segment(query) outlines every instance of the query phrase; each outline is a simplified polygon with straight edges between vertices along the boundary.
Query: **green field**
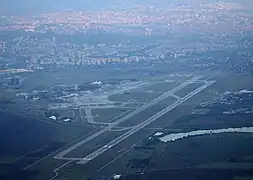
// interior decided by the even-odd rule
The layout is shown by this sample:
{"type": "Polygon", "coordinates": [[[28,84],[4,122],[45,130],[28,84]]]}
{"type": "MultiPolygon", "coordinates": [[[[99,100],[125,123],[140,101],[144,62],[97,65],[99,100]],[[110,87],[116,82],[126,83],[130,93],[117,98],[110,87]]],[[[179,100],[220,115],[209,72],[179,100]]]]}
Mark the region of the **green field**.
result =
{"type": "Polygon", "coordinates": [[[251,88],[253,87],[253,78],[251,75],[247,74],[229,74],[221,73],[212,79],[216,80],[216,81],[215,85],[210,87],[209,90],[212,92],[225,93],[223,92],[230,91],[238,91],[242,89],[246,89],[251,88]]]}
{"type": "Polygon", "coordinates": [[[208,114],[208,113],[204,115],[187,115],[183,117],[178,118],[172,126],[174,128],[192,128],[201,129],[220,128],[238,127],[247,126],[253,126],[253,120],[252,122],[253,114],[240,114],[228,115],[224,115],[218,112],[217,114],[208,114]]]}
{"type": "Polygon", "coordinates": [[[153,99],[159,95],[159,93],[155,91],[156,92],[146,92],[148,91],[144,92],[145,91],[141,92],[141,91],[139,92],[135,91],[131,92],[133,91],[129,92],[126,92],[122,94],[117,94],[109,96],[108,99],[111,101],[128,102],[130,101],[137,102],[147,102],[153,99]]]}
{"type": "Polygon", "coordinates": [[[92,109],[92,112],[93,120],[97,122],[105,122],[105,123],[109,122],[113,122],[119,118],[131,112],[134,109],[124,108],[101,108],[99,109],[92,109]]]}
{"type": "MultiPolygon", "coordinates": [[[[40,172],[32,179],[37,180],[43,180],[52,178],[55,174],[51,171],[69,161],[63,160],[57,160],[52,157],[57,154],[56,150],[54,153],[49,156],[45,158],[41,157],[38,159],[43,158],[37,163],[27,169],[26,171],[31,172],[36,171],[40,172]]],[[[80,132],[77,127],[61,126],[64,128],[58,130],[57,133],[54,138],[58,141],[62,141],[66,143],[66,148],[70,146],[72,142],[81,137],[81,139],[84,138],[88,137],[90,134],[94,133],[93,129],[85,128],[81,126],[80,125],[80,129],[83,129],[83,132],[80,132]]],[[[29,154],[28,157],[29,159],[29,154]]]]}
{"type": "MultiPolygon", "coordinates": [[[[227,168],[230,168],[230,162],[239,163],[238,166],[242,165],[240,160],[245,157],[253,154],[253,144],[249,142],[253,140],[253,133],[223,133],[225,134],[210,135],[193,137],[181,140],[174,142],[167,143],[162,154],[160,154],[153,159],[153,168],[157,169],[164,168],[176,168],[185,167],[187,164],[193,166],[201,165],[205,164],[205,166],[211,165],[214,169],[215,166],[212,166],[212,163],[219,162],[226,162],[229,164],[222,164],[227,166],[227,168]]],[[[253,170],[253,163],[252,168],[253,170]]]]}
{"type": "MultiPolygon", "coordinates": [[[[87,137],[88,134],[94,132],[95,128],[87,126],[80,126],[67,125],[56,123],[51,123],[49,124],[47,120],[41,119],[36,119],[36,115],[32,116],[22,115],[27,118],[22,118],[21,114],[15,118],[11,118],[6,120],[6,122],[10,122],[14,121],[15,126],[13,128],[8,130],[16,132],[18,137],[19,133],[24,133],[24,130],[21,131],[22,127],[27,127],[28,136],[31,129],[30,128],[36,129],[35,133],[30,135],[30,138],[41,143],[36,147],[30,145],[29,138],[24,142],[26,143],[21,142],[23,146],[27,147],[32,146],[29,150],[25,152],[19,151],[19,149],[15,149],[15,151],[11,152],[9,156],[0,157],[0,167],[1,177],[5,175],[8,177],[15,173],[21,172],[24,168],[33,163],[41,159],[42,160],[37,163],[26,170],[27,177],[22,176],[21,178],[28,179],[28,175],[32,177],[35,176],[34,179],[40,180],[49,179],[53,176],[52,170],[60,165],[66,161],[53,160],[53,154],[44,159],[42,159],[46,156],[56,151],[66,145],[72,142],[80,137],[87,137]]],[[[5,122],[4,118],[1,122],[5,122]]],[[[21,135],[21,139],[23,138],[21,135]]]]}
{"type": "Polygon", "coordinates": [[[57,84],[81,84],[86,82],[99,81],[97,80],[104,81],[110,81],[119,82],[124,80],[135,79],[140,75],[142,74],[140,73],[135,73],[137,72],[132,73],[133,69],[129,69],[124,71],[118,71],[115,69],[109,69],[109,70],[105,68],[101,70],[102,69],[78,68],[65,68],[67,69],[62,69],[59,71],[38,71],[35,73],[31,73],[25,74],[25,82],[26,90],[31,90],[35,88],[46,88],[51,87],[57,84]]]}
{"type": "Polygon", "coordinates": [[[171,81],[167,82],[163,81],[164,82],[158,82],[150,85],[150,86],[140,89],[144,91],[149,91],[158,93],[162,93],[168,91],[177,85],[178,85],[178,82],[169,82],[171,81]]]}

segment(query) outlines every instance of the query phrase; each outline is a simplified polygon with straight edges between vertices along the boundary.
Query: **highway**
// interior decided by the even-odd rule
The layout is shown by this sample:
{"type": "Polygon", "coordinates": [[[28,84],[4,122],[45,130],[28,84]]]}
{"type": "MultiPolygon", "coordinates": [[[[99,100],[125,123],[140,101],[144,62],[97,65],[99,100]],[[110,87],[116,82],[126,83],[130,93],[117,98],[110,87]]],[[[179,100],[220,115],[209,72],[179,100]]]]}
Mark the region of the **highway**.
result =
{"type": "MultiPolygon", "coordinates": [[[[71,160],[75,160],[78,158],[64,158],[65,155],[77,148],[88,142],[109,130],[115,127],[121,123],[127,120],[148,108],[171,96],[174,93],[182,89],[192,83],[194,83],[202,77],[203,76],[196,76],[185,82],[184,82],[168,91],[162,94],[148,103],[142,106],[131,112],[125,116],[124,116],[118,120],[108,125],[108,126],[101,130],[82,140],[68,148],[62,151],[53,157],[56,159],[71,160]]],[[[123,135],[119,137],[110,143],[108,143],[114,145],[116,144],[120,142],[122,142],[117,139],[124,137],[122,140],[128,137],[136,132],[142,128],[138,129],[141,125],[145,122],[149,122],[150,121],[150,123],[154,121],[149,120],[158,114],[164,114],[161,112],[165,110],[165,109],[153,116],[147,120],[136,126],[132,129],[125,134],[127,135],[123,135]],[[114,142],[118,140],[118,142],[116,143],[114,142]],[[138,130],[136,131],[137,128],[138,130]]],[[[176,102],[169,106],[173,109],[177,106],[181,104],[196,94],[210,85],[210,83],[206,83],[208,84],[203,85],[201,90],[197,91],[199,88],[192,92],[192,93],[196,93],[188,98],[187,98],[191,93],[187,95],[187,96],[176,101],[176,102]]],[[[88,156],[84,158],[80,158],[79,160],[85,160],[85,159],[89,160],[94,158],[106,151],[111,145],[110,144],[107,148],[101,147],[103,148],[99,149],[88,156]]]]}
{"type": "Polygon", "coordinates": [[[141,123],[136,126],[135,126],[130,130],[112,141],[106,145],[95,151],[89,155],[83,158],[81,161],[77,162],[79,164],[84,164],[95,158],[114,146],[118,144],[127,138],[145,127],[158,119],[167,113],[180,105],[197,94],[203,90],[208,87],[216,81],[210,81],[196,89],[184,97],[180,99],[174,103],[170,105],[166,108],[141,123]]]}

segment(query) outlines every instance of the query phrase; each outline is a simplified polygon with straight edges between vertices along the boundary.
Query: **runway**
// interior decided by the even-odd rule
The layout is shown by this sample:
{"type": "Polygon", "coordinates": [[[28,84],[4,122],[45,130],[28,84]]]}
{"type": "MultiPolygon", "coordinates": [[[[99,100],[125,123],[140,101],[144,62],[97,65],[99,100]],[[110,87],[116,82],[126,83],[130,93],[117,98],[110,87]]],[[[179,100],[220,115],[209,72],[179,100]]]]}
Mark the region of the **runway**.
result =
{"type": "Polygon", "coordinates": [[[203,90],[208,87],[216,81],[210,81],[196,89],[184,97],[180,99],[171,105],[154,115],[145,121],[144,121],[138,125],[133,127],[132,129],[120,136],[101,148],[95,151],[89,155],[85,157],[80,161],[79,160],[78,164],[84,164],[95,158],[103,153],[109,149],[113,147],[125,139],[142,129],[151,123],[155,121],[159,118],[175,108],[194,96],[203,90]]]}
{"type": "Polygon", "coordinates": [[[87,163],[85,162],[93,159],[112,147],[141,129],[154,121],[171,110],[178,106],[204,89],[211,85],[214,81],[210,82],[205,82],[205,84],[197,89],[190,93],[186,96],[182,98],[176,97],[177,101],[171,105],[156,114],[145,121],[144,121],[138,125],[133,127],[133,128],[121,136],[120,136],[109,143],[105,146],[95,151],[89,155],[83,158],[65,158],[64,156],[75,149],[81,146],[95,138],[106,132],[111,130],[111,129],[116,127],[121,123],[126,121],[137,114],[152,106],[157,104],[161,101],[171,96],[174,96],[174,93],[182,89],[192,83],[194,83],[199,80],[202,76],[195,76],[189,80],[184,82],[168,91],[159,96],[148,103],[143,105],[125,116],[120,118],[120,119],[108,125],[108,126],[101,130],[82,140],[54,156],[55,159],[70,160],[80,160],[79,164],[80,163],[87,163]]]}

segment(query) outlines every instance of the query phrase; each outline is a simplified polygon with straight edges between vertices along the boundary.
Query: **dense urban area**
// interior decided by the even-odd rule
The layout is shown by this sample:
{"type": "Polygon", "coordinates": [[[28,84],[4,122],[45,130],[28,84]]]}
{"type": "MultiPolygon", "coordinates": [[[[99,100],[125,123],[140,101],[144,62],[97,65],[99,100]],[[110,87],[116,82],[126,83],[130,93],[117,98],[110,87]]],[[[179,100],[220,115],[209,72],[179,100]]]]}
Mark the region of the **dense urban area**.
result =
{"type": "Polygon", "coordinates": [[[180,1],[172,0],[140,0],[132,1],[110,0],[106,3],[101,1],[87,2],[78,0],[68,1],[64,0],[60,3],[35,0],[25,0],[21,3],[10,0],[0,7],[0,166],[0,179],[9,180],[107,180],[111,179],[138,180],[168,179],[183,180],[195,179],[212,180],[253,180],[253,22],[253,3],[249,0],[184,0],[180,1]]]}
{"type": "MultiPolygon", "coordinates": [[[[228,51],[232,52],[236,49],[242,49],[241,51],[237,51],[237,56],[250,57],[250,52],[243,52],[243,48],[247,50],[253,41],[247,37],[252,37],[252,13],[250,13],[237,3],[231,3],[217,2],[212,4],[200,4],[196,5],[176,4],[139,5],[135,5],[127,7],[121,6],[103,11],[74,11],[74,10],[54,12],[44,12],[34,15],[1,16],[1,54],[5,61],[1,66],[7,66],[16,65],[31,69],[39,69],[49,67],[64,67],[86,65],[99,65],[115,63],[150,62],[167,58],[188,58],[197,53],[204,53],[212,51],[228,51]],[[241,41],[241,44],[234,43],[234,41],[241,41]],[[176,42],[184,42],[184,46],[176,42]],[[198,41],[191,41],[196,38],[198,41]]],[[[224,58],[233,58],[228,56],[215,61],[224,61],[224,58]]]]}

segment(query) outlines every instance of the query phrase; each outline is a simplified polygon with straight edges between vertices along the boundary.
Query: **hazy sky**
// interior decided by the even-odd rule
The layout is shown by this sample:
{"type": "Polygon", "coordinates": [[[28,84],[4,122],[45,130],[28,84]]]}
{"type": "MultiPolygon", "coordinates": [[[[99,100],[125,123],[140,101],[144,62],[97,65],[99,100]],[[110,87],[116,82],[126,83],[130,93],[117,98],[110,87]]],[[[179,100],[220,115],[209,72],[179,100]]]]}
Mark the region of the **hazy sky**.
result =
{"type": "Polygon", "coordinates": [[[93,9],[109,8],[112,4],[115,4],[115,0],[0,0],[0,8],[1,12],[5,12],[26,11],[36,11],[41,9],[52,10],[56,9],[56,10],[77,9],[86,9],[84,10],[93,9]]]}
{"type": "Polygon", "coordinates": [[[184,3],[195,4],[219,1],[228,2],[238,2],[253,8],[253,0],[0,0],[0,13],[7,12],[15,13],[20,12],[35,12],[39,10],[64,10],[71,9],[94,10],[99,10],[109,8],[116,4],[118,3],[116,2],[126,3],[130,1],[137,4],[140,3],[150,3],[154,2],[158,3],[159,2],[172,3],[174,2],[182,4],[184,3]]]}

